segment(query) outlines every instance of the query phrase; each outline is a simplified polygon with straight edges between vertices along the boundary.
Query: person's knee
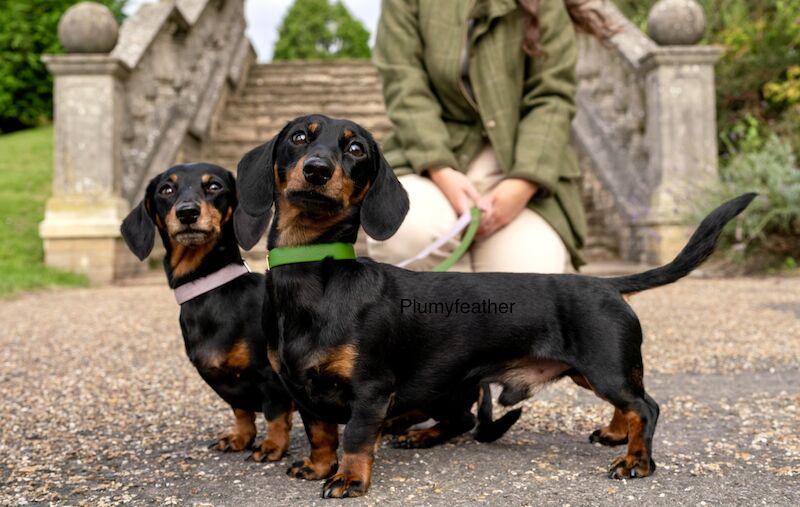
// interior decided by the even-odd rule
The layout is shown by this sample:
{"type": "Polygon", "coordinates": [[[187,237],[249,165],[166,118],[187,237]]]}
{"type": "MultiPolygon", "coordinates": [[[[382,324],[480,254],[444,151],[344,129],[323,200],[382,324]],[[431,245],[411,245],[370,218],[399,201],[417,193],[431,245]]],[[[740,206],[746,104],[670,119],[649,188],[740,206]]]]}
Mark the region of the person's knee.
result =
{"type": "Polygon", "coordinates": [[[397,263],[418,253],[430,243],[429,239],[430,233],[427,223],[410,214],[405,220],[396,233],[390,239],[383,241],[377,241],[368,237],[367,246],[369,256],[381,262],[397,263]]]}
{"type": "Polygon", "coordinates": [[[569,261],[569,253],[563,241],[556,231],[537,213],[526,209],[512,222],[476,246],[474,250],[473,265],[476,271],[492,271],[546,273],[563,273],[569,261]]]}
{"type": "Polygon", "coordinates": [[[409,211],[402,225],[392,237],[385,241],[376,241],[370,238],[367,242],[368,252],[370,256],[382,262],[397,263],[418,253],[450,228],[456,219],[455,213],[449,203],[436,186],[429,179],[414,175],[400,177],[401,182],[408,193],[410,204],[409,211]]]}

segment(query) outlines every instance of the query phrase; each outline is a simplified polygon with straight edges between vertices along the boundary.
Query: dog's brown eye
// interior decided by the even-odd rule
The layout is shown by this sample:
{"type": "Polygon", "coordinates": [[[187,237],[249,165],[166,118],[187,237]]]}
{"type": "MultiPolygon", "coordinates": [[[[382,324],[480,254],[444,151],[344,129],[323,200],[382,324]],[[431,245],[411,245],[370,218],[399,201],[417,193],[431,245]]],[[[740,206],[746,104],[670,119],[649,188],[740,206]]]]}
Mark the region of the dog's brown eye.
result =
{"type": "Polygon", "coordinates": [[[307,137],[305,133],[303,132],[295,132],[291,137],[291,141],[295,144],[302,144],[306,142],[307,141],[307,137]]]}
{"type": "Polygon", "coordinates": [[[209,191],[216,192],[222,189],[222,187],[219,183],[215,182],[212,182],[208,184],[207,189],[209,191]]]}
{"type": "Polygon", "coordinates": [[[360,157],[364,155],[364,149],[362,145],[358,143],[354,142],[348,147],[348,152],[352,155],[356,157],[360,157]]]}
{"type": "Polygon", "coordinates": [[[169,185],[164,185],[158,191],[160,195],[167,196],[171,195],[174,191],[173,187],[169,185]]]}

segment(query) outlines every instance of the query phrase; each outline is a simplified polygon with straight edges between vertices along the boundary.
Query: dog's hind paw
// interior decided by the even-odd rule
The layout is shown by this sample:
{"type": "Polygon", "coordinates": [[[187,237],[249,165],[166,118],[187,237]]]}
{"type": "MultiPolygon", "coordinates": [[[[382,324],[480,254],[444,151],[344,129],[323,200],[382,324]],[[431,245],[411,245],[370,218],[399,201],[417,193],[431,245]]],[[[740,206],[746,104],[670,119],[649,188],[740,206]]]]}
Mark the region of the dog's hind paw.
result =
{"type": "Polygon", "coordinates": [[[641,459],[631,455],[626,455],[618,458],[613,462],[608,472],[608,477],[614,479],[644,478],[650,475],[655,471],[656,467],[655,462],[651,459],[641,459]]]}
{"type": "Polygon", "coordinates": [[[390,444],[393,448],[414,449],[430,448],[445,442],[449,438],[445,438],[439,431],[434,431],[435,427],[426,429],[408,431],[406,434],[394,435],[390,438],[390,444]]]}

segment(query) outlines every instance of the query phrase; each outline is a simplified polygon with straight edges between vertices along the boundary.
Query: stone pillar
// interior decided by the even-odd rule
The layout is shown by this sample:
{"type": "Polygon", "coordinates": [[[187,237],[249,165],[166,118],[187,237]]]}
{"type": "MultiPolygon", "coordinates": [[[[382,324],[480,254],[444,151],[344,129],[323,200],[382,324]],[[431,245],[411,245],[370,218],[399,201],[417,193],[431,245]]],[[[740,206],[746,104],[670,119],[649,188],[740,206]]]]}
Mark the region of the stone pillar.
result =
{"type": "Polygon", "coordinates": [[[50,266],[86,274],[93,283],[108,283],[139,268],[132,256],[128,255],[119,232],[119,225],[131,206],[120,193],[121,165],[121,134],[123,120],[123,85],[129,71],[122,62],[108,55],[116,43],[118,26],[112,14],[102,5],[90,2],[81,2],[68,10],[59,23],[59,38],[68,54],[43,56],[43,60],[54,77],[54,108],[55,140],[53,194],[47,202],[44,221],[40,225],[40,235],[44,241],[45,263],[50,266]]]}
{"type": "Polygon", "coordinates": [[[685,244],[693,228],[685,225],[686,215],[696,198],[710,182],[718,177],[717,168],[718,161],[714,66],[722,53],[718,48],[692,45],[703,37],[704,25],[702,9],[692,0],[662,0],[653,7],[648,20],[650,36],[661,45],[643,59],[642,68],[645,78],[645,90],[647,113],[646,135],[649,154],[647,174],[652,183],[649,216],[634,223],[647,255],[646,261],[653,264],[662,264],[671,260],[685,244]]]}

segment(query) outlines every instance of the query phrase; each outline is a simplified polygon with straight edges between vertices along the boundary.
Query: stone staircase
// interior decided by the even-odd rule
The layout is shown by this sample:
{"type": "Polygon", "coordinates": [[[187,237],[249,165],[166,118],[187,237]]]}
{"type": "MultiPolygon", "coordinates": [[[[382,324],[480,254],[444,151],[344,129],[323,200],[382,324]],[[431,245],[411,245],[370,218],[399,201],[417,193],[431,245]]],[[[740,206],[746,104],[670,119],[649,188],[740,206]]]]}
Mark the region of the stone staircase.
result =
{"type": "MultiPolygon", "coordinates": [[[[315,112],[334,117],[345,117],[367,127],[380,142],[392,128],[385,113],[379,77],[374,67],[367,61],[337,61],[333,62],[288,62],[254,65],[243,87],[227,100],[225,109],[204,148],[203,156],[205,160],[235,171],[239,159],[250,149],[272,138],[288,121],[297,116],[315,112]]],[[[589,261],[604,262],[617,260],[619,253],[616,237],[607,228],[611,226],[608,222],[609,205],[604,203],[601,186],[588,174],[581,183],[591,232],[584,252],[589,261]]],[[[260,263],[264,253],[264,245],[260,244],[248,255],[253,263],[260,263]]],[[[587,168],[588,161],[584,160],[583,167],[587,168]]]]}
{"type": "Polygon", "coordinates": [[[312,113],[320,113],[333,117],[348,118],[364,126],[380,141],[392,127],[385,114],[379,78],[375,68],[367,61],[338,61],[334,62],[285,62],[256,65],[252,67],[245,85],[239,92],[228,99],[225,109],[203,152],[204,159],[235,171],[238,160],[250,149],[270,139],[290,120],[297,116],[312,113]]]}

